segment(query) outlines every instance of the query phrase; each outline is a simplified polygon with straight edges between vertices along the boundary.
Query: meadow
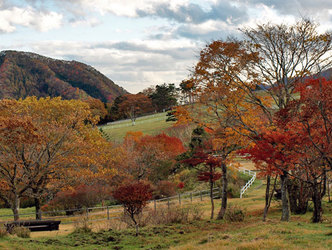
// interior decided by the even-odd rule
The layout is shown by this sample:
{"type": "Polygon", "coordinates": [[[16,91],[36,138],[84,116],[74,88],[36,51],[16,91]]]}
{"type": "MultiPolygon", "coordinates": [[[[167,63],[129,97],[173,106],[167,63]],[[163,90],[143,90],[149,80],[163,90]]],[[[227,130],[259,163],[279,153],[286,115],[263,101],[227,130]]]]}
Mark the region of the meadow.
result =
{"type": "Polygon", "coordinates": [[[136,123],[133,127],[131,119],[127,120],[119,121],[105,125],[99,127],[109,136],[111,141],[120,142],[122,141],[127,132],[136,132],[140,131],[144,134],[149,135],[155,135],[159,133],[172,126],[175,122],[166,122],[166,112],[162,113],[157,113],[157,114],[140,117],[136,119],[136,123]]]}

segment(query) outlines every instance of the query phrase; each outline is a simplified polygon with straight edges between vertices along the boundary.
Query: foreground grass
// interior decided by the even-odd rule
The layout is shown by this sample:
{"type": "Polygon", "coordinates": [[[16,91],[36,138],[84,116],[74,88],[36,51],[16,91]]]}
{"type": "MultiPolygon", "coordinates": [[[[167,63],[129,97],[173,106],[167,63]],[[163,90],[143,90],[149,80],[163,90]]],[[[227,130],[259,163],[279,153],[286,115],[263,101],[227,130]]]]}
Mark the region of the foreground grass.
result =
{"type": "MultiPolygon", "coordinates": [[[[135,233],[133,229],[112,230],[106,227],[100,227],[93,231],[86,231],[82,229],[77,230],[67,235],[59,235],[56,237],[42,237],[27,239],[22,239],[15,236],[10,236],[0,239],[0,249],[70,249],[74,248],[85,249],[161,249],[169,248],[176,249],[276,249],[284,248],[291,249],[307,248],[326,249],[332,249],[332,203],[324,202],[324,222],[317,224],[310,223],[311,214],[291,216],[291,222],[280,222],[280,206],[279,202],[274,202],[266,222],[262,222],[261,219],[264,202],[263,196],[264,192],[264,186],[258,189],[254,189],[243,199],[230,199],[230,206],[237,206],[245,209],[247,215],[244,222],[233,222],[233,223],[208,219],[210,206],[208,200],[200,205],[204,210],[204,216],[201,220],[178,224],[160,225],[153,225],[142,228],[138,237],[135,237],[135,233]]],[[[220,204],[220,201],[216,201],[217,208],[220,204]]]]}

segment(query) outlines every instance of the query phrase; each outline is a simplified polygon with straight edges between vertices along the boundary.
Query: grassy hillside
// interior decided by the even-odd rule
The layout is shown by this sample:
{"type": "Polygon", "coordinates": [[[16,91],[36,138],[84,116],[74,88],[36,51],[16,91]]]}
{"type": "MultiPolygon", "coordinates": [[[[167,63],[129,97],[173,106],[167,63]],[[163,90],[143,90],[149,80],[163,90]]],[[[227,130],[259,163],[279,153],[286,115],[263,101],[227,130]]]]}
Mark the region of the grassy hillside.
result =
{"type": "Polygon", "coordinates": [[[140,131],[144,133],[144,134],[153,135],[160,133],[174,124],[174,122],[166,122],[166,112],[160,113],[143,117],[137,118],[135,127],[133,126],[131,120],[126,120],[107,124],[109,125],[104,125],[100,127],[109,136],[111,140],[117,142],[122,141],[127,132],[132,131],[140,131]]]}
{"type": "MultiPolygon", "coordinates": [[[[141,229],[140,235],[136,238],[133,228],[121,228],[119,223],[113,222],[108,224],[96,222],[91,226],[92,230],[77,229],[73,232],[67,228],[67,233],[63,231],[57,232],[32,233],[32,239],[22,239],[15,236],[7,236],[0,239],[0,248],[5,249],[72,249],[76,248],[83,249],[206,249],[311,249],[332,249],[332,203],[324,202],[324,222],[316,224],[310,223],[311,212],[304,215],[293,215],[290,222],[280,222],[281,209],[278,201],[273,202],[268,218],[266,222],[261,221],[262,212],[264,204],[264,185],[256,189],[251,189],[247,197],[242,199],[236,198],[229,201],[231,207],[243,208],[246,215],[244,221],[240,222],[220,221],[208,219],[210,206],[208,200],[197,203],[195,207],[201,209],[202,213],[201,219],[163,224],[148,225],[141,229]]],[[[186,211],[186,206],[182,204],[182,211],[186,211]]],[[[221,205],[216,201],[217,208],[221,205]]]]}

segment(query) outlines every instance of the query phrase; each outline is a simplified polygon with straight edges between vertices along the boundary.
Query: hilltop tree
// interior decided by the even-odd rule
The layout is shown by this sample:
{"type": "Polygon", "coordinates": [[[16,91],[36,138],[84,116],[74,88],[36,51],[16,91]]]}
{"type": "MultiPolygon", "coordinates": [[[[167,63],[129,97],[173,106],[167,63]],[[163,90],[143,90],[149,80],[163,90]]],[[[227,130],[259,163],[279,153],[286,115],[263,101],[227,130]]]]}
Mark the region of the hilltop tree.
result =
{"type": "Polygon", "coordinates": [[[144,95],[142,94],[128,94],[123,96],[123,98],[122,102],[118,104],[119,112],[122,113],[126,114],[126,116],[130,118],[134,127],[136,119],[140,114],[148,113],[152,111],[153,111],[152,103],[150,99],[144,95]]]}
{"type": "Polygon", "coordinates": [[[185,102],[188,102],[188,104],[193,104],[194,100],[194,96],[195,84],[192,78],[187,80],[183,80],[180,84],[180,89],[183,95],[183,98],[185,102]]]}
{"type": "Polygon", "coordinates": [[[164,83],[164,84],[155,86],[155,90],[149,96],[149,97],[152,101],[153,104],[158,112],[161,112],[165,110],[169,109],[177,104],[177,90],[174,84],[168,84],[164,83]]]}

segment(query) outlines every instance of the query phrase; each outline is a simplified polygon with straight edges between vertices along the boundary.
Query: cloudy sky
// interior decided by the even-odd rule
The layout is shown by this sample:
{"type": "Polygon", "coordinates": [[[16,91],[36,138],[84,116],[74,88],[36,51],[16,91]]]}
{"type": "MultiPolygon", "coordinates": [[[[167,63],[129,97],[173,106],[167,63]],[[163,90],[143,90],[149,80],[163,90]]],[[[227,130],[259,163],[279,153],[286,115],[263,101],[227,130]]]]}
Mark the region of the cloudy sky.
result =
{"type": "Polygon", "coordinates": [[[149,86],[164,83],[178,83],[188,75],[190,69],[194,64],[200,50],[207,42],[229,36],[239,36],[238,29],[244,26],[253,26],[258,23],[270,22],[277,23],[283,22],[293,23],[301,17],[310,17],[321,24],[320,28],[322,32],[332,26],[332,0],[179,0],[0,0],[0,50],[20,50],[33,52],[60,59],[81,61],[93,66],[115,82],[129,91],[135,93],[149,86]]]}

